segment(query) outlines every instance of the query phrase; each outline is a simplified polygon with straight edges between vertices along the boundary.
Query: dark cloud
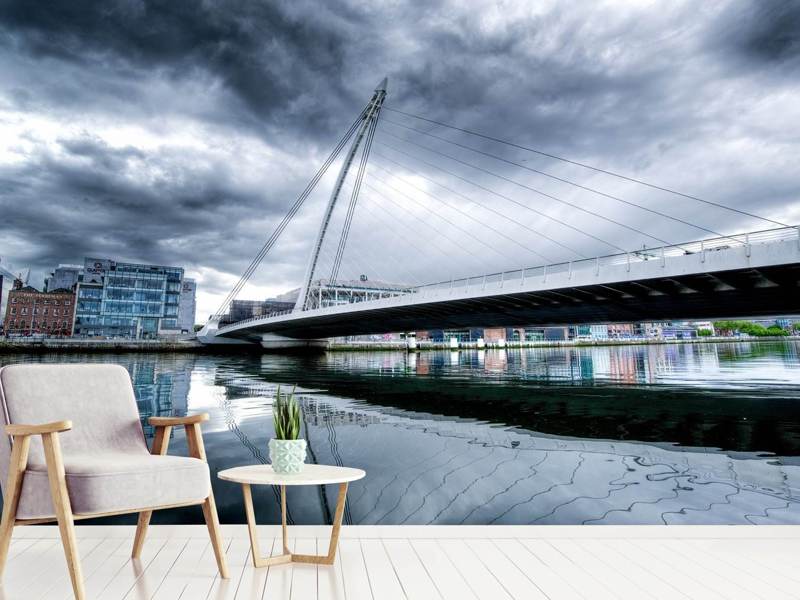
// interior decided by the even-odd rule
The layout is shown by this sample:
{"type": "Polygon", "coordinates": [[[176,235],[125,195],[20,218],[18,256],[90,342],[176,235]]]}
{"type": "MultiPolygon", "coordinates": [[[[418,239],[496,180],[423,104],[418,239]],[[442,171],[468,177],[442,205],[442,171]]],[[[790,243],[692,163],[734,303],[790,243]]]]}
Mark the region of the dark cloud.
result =
{"type": "Polygon", "coordinates": [[[796,63],[800,53],[800,4],[790,0],[770,0],[754,6],[745,11],[740,22],[739,41],[743,51],[764,61],[781,63],[790,62],[796,63]]]}
{"type": "MultiPolygon", "coordinates": [[[[654,6],[551,3],[364,2],[134,1],[75,2],[3,2],[0,7],[0,127],[9,140],[0,153],[0,254],[39,270],[91,254],[188,266],[209,293],[220,294],[245,265],[384,75],[390,76],[388,105],[648,179],[714,200],[797,222],[798,138],[789,124],[800,118],[796,104],[800,6],[791,2],[666,3],[654,6]]],[[[608,251],[531,213],[521,212],[470,184],[450,178],[455,209],[438,209],[451,223],[426,215],[410,200],[394,195],[398,210],[366,191],[348,243],[349,273],[385,271],[386,278],[434,277],[537,260],[496,234],[497,229],[549,253],[558,251],[512,223],[490,220],[490,213],[463,196],[509,211],[518,222],[573,241],[583,253],[608,251]],[[475,230],[477,222],[484,227],[468,245],[447,241],[463,234],[453,226],[475,230]],[[442,257],[424,261],[424,246],[442,246],[442,257]],[[479,257],[461,256],[473,244],[479,257]]],[[[399,159],[388,146],[411,148],[385,134],[413,136],[387,123],[392,119],[590,185],[648,206],[666,208],[685,219],[729,231],[760,225],[724,212],[449,131],[396,114],[388,115],[376,140],[376,152],[399,159]]],[[[414,140],[606,215],[612,215],[664,239],[688,239],[701,232],[525,172],[418,135],[414,140]]],[[[653,243],[557,203],[545,201],[516,185],[416,148],[417,157],[440,162],[453,171],[588,230],[634,247],[653,243]]],[[[296,283],[329,188],[322,187],[286,234],[259,282],[285,287],[296,283]]],[[[394,168],[401,176],[441,178],[442,173],[411,159],[407,169],[394,168]]],[[[341,221],[339,214],[331,227],[334,248],[341,221]]]]}
{"type": "MultiPolygon", "coordinates": [[[[246,113],[230,115],[251,125],[279,125],[295,116],[293,107],[303,94],[326,91],[330,99],[347,98],[351,92],[337,76],[342,71],[349,34],[366,25],[355,11],[341,11],[335,20],[320,22],[308,19],[302,11],[294,12],[289,3],[236,1],[208,2],[144,2],[119,0],[111,2],[4,3],[0,17],[6,25],[6,47],[29,55],[39,61],[51,61],[109,74],[113,78],[132,79],[136,85],[146,85],[147,76],[154,71],[169,79],[182,80],[206,72],[231,91],[246,113]]],[[[303,109],[302,120],[310,127],[324,126],[331,117],[326,106],[311,102],[303,109]]],[[[113,96],[114,88],[106,91],[113,96]]]]}

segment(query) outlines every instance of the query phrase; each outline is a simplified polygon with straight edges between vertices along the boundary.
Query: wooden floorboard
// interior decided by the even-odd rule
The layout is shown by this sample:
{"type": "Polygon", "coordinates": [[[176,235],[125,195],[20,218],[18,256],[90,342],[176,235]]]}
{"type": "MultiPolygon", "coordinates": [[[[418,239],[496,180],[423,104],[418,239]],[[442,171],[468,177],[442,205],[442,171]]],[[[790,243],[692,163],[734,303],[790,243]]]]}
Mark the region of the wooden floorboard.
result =
{"type": "Polygon", "coordinates": [[[489,570],[467,544],[467,540],[453,539],[438,540],[440,546],[453,562],[460,575],[478,598],[492,598],[498,600],[512,600],[512,596],[495,574],[489,570]]]}
{"type": "MultiPolygon", "coordinates": [[[[318,565],[314,564],[296,563],[292,565],[291,600],[304,600],[310,598],[317,598],[317,585],[318,565]]],[[[298,554],[311,555],[315,555],[317,546],[315,538],[303,538],[295,540],[295,545],[294,552],[298,554]]],[[[331,567],[324,567],[328,569],[331,567]]]]}
{"type": "MultiPolygon", "coordinates": [[[[293,574],[294,564],[288,564],[269,567],[265,587],[262,596],[263,600],[289,600],[291,596],[293,574]]],[[[278,540],[273,546],[272,557],[283,553],[282,541],[278,540]]],[[[295,551],[295,540],[289,540],[289,551],[295,551]]]]}
{"type": "MultiPolygon", "coordinates": [[[[254,569],[246,527],[223,526],[224,542],[231,578],[220,579],[205,527],[183,526],[151,526],[140,560],[130,559],[134,529],[126,526],[79,526],[77,537],[89,600],[576,600],[624,599],[689,600],[737,599],[774,600],[800,598],[800,574],[795,567],[800,549],[800,527],[620,527],[498,526],[494,527],[378,526],[344,527],[334,565],[286,564],[254,569]]],[[[67,600],[72,597],[64,554],[55,527],[28,527],[12,540],[0,600],[67,600]]],[[[326,554],[331,528],[301,526],[290,529],[289,549],[301,554],[326,554]]],[[[274,555],[283,552],[279,527],[260,526],[258,532],[263,555],[274,555]]]]}
{"type": "MultiPolygon", "coordinates": [[[[323,566],[319,567],[317,575],[318,587],[318,597],[328,600],[346,600],[347,597],[345,593],[341,550],[337,555],[333,566],[329,568],[323,566]]],[[[317,539],[317,554],[325,554],[328,550],[328,539],[317,539]]],[[[354,598],[362,598],[362,595],[355,595],[354,598]]]]}
{"type": "Polygon", "coordinates": [[[383,545],[395,572],[402,585],[405,595],[409,598],[428,598],[432,600],[441,599],[442,597],[438,589],[433,582],[421,561],[408,540],[398,539],[383,540],[383,545]]]}
{"type": "Polygon", "coordinates": [[[367,539],[360,542],[367,574],[374,598],[382,600],[401,600],[408,598],[383,545],[382,540],[372,539],[367,539]]]}
{"type": "Polygon", "coordinates": [[[449,556],[434,539],[412,539],[410,543],[420,559],[441,596],[445,600],[475,600],[477,597],[459,572],[449,556]]]}
{"type": "Polygon", "coordinates": [[[346,600],[375,600],[367,574],[363,555],[359,539],[341,539],[339,545],[339,549],[337,555],[341,565],[342,586],[344,590],[346,600]]]}
{"type": "MultiPolygon", "coordinates": [[[[250,568],[244,568],[234,598],[237,600],[248,600],[255,599],[260,600],[263,596],[268,574],[268,568],[262,568],[258,569],[250,568]]],[[[271,555],[275,541],[275,538],[260,535],[259,539],[260,553],[267,555],[271,555]]],[[[251,560],[249,555],[247,560],[251,560]]]]}

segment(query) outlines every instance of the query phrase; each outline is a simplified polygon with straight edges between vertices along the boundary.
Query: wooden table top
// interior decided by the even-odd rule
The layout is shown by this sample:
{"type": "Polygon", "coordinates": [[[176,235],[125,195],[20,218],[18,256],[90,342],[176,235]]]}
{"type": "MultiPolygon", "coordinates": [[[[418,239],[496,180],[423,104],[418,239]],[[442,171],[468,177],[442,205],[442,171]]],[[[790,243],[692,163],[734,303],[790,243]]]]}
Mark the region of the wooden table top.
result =
{"type": "Polygon", "coordinates": [[[286,474],[275,473],[271,465],[250,465],[227,469],[219,472],[218,477],[223,480],[254,485],[278,485],[295,486],[332,484],[356,481],[366,476],[365,471],[355,468],[313,464],[305,464],[302,472],[286,474]]]}

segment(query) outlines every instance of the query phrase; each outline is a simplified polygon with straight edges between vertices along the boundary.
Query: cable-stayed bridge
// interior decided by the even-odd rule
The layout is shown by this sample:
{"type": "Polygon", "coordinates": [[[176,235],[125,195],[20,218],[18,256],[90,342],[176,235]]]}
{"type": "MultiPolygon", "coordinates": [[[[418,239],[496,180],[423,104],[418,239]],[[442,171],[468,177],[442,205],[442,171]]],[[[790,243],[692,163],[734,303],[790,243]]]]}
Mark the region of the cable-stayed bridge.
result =
{"type": "Polygon", "coordinates": [[[745,317],[800,312],[800,227],[502,139],[384,106],[387,92],[385,79],[267,240],[220,307],[197,337],[205,343],[259,343],[266,347],[291,347],[334,336],[428,329],[745,317]],[[292,309],[239,320],[230,320],[228,311],[270,251],[334,164],[340,164],[292,309]],[[379,291],[368,294],[345,282],[367,272],[373,276],[389,271],[398,285],[374,285],[379,291]],[[750,224],[748,233],[722,233],[717,223],[750,224]],[[443,277],[441,265],[452,268],[456,262],[462,273],[443,277]],[[578,181],[575,172],[590,173],[590,181],[578,181]]]}

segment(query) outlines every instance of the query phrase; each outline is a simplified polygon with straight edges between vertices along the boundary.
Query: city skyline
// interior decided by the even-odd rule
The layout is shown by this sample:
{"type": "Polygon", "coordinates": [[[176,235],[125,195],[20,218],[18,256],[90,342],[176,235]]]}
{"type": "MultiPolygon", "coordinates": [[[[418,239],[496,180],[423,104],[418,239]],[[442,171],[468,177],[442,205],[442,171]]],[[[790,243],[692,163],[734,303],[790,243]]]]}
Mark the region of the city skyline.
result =
{"type": "MultiPolygon", "coordinates": [[[[11,263],[32,268],[34,285],[58,262],[78,262],[82,256],[112,256],[122,261],[182,265],[198,281],[198,322],[214,310],[381,77],[388,74],[390,106],[548,150],[791,223],[799,222],[797,138],[786,125],[800,116],[796,102],[800,11],[788,5],[735,2],[707,5],[675,3],[663,10],[615,2],[574,8],[558,3],[464,6],[443,2],[416,7],[413,18],[403,5],[378,5],[368,11],[351,2],[320,6],[303,3],[259,5],[235,3],[169,11],[152,4],[117,3],[103,9],[79,3],[53,8],[11,3],[0,9],[2,91],[0,95],[0,159],[1,255],[11,263]]],[[[256,275],[249,298],[265,298],[297,287],[329,186],[318,194],[270,255],[269,266],[256,275]]],[[[753,229],[751,220],[680,206],[684,217],[726,231],[753,229]]],[[[453,255],[451,270],[466,269],[467,257],[453,255]]],[[[440,272],[422,265],[414,275],[435,278],[440,272]]],[[[640,214],[631,218],[633,226],[647,221],[640,214]]],[[[657,206],[664,198],[642,196],[657,206]]],[[[680,230],[678,239],[696,239],[680,230]]],[[[398,270],[394,281],[407,284],[398,270]]]]}

